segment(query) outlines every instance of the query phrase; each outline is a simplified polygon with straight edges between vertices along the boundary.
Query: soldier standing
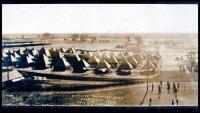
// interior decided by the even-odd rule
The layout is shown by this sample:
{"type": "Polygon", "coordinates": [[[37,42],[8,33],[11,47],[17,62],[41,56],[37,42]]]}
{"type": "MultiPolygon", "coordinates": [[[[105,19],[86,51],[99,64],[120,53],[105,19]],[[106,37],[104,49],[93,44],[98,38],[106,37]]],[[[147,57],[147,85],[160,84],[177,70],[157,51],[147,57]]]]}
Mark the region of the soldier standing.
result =
{"type": "Polygon", "coordinates": [[[160,99],[161,92],[161,88],[159,84],[158,89],[158,95],[160,99]]]}
{"type": "Polygon", "coordinates": [[[152,88],[151,92],[153,92],[153,88],[154,86],[152,82],[152,88]]]}
{"type": "Polygon", "coordinates": [[[149,106],[151,106],[152,102],[151,96],[149,99],[149,106]]]}
{"type": "Polygon", "coordinates": [[[178,97],[176,100],[176,104],[178,105],[178,97]]]}
{"type": "Polygon", "coordinates": [[[178,82],[177,86],[178,92],[179,90],[179,84],[178,82]]]}
{"type": "Polygon", "coordinates": [[[172,98],[172,105],[174,105],[174,102],[172,98]]]}

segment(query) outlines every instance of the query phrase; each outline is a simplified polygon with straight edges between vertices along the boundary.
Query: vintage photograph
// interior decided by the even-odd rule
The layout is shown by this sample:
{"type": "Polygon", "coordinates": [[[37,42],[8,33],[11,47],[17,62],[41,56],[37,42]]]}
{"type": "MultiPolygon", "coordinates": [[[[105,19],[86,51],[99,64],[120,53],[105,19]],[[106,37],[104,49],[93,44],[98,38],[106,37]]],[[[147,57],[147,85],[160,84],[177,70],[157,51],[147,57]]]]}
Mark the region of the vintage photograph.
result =
{"type": "Polygon", "coordinates": [[[2,4],[2,102],[2,106],[123,106],[138,107],[167,106],[171,107],[178,106],[198,106],[198,4],[2,4]]]}

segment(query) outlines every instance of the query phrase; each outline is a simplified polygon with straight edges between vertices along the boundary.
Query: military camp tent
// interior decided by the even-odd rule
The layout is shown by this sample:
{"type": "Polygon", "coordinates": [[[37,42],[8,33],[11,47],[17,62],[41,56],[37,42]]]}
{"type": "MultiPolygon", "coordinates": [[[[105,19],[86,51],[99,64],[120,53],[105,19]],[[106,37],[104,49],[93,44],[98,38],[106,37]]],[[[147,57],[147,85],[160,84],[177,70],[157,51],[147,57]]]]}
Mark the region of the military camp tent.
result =
{"type": "Polygon", "coordinates": [[[79,72],[77,73],[81,72],[85,72],[89,70],[90,69],[90,65],[83,59],[82,59],[80,60],[79,60],[77,64],[73,67],[73,72],[79,72]]]}
{"type": "Polygon", "coordinates": [[[116,68],[117,67],[119,63],[115,56],[110,56],[110,57],[107,61],[111,66],[111,68],[116,68]]]}
{"type": "Polygon", "coordinates": [[[70,64],[63,58],[57,58],[55,62],[52,64],[53,66],[54,71],[65,71],[65,70],[70,68],[70,64]]]}
{"type": "Polygon", "coordinates": [[[100,59],[99,59],[95,56],[93,54],[92,58],[91,56],[87,62],[90,64],[91,68],[95,68],[98,64],[100,61],[100,59]]]}
{"type": "Polygon", "coordinates": [[[52,60],[56,60],[57,58],[60,59],[58,58],[63,58],[64,56],[59,50],[55,49],[54,51],[50,51],[50,52],[52,59],[52,60]]]}
{"type": "Polygon", "coordinates": [[[133,56],[129,56],[127,59],[129,63],[134,67],[132,68],[136,68],[138,66],[138,62],[137,61],[133,56]]]}
{"type": "Polygon", "coordinates": [[[160,55],[159,55],[155,53],[151,55],[153,56],[153,57],[158,63],[160,59],[160,55]]]}
{"type": "Polygon", "coordinates": [[[120,52],[117,56],[117,61],[118,59],[119,63],[121,63],[125,57],[123,54],[123,53],[120,52]]]}
{"type": "Polygon", "coordinates": [[[95,73],[97,74],[101,74],[102,73],[103,74],[111,72],[111,65],[105,60],[100,60],[99,64],[96,66],[95,73]]]}
{"type": "Polygon", "coordinates": [[[73,48],[68,48],[66,51],[66,53],[76,53],[76,50],[73,48]]]}
{"type": "Polygon", "coordinates": [[[67,63],[68,61],[73,68],[81,59],[77,54],[74,55],[70,57],[65,58],[67,59],[67,63]]]}
{"type": "Polygon", "coordinates": [[[110,58],[107,53],[103,52],[105,53],[102,53],[101,58],[102,60],[106,60],[108,63],[108,61],[110,58]]]}
{"type": "Polygon", "coordinates": [[[141,55],[139,54],[134,54],[134,56],[133,54],[134,60],[135,58],[138,63],[142,63],[143,61],[143,59],[141,55]]]}
{"type": "Polygon", "coordinates": [[[93,55],[98,58],[102,57],[101,56],[101,54],[98,50],[98,52],[94,52],[93,55]]]}
{"type": "Polygon", "coordinates": [[[24,49],[22,48],[20,48],[16,51],[20,56],[25,54],[24,51],[24,49]]]}
{"type": "Polygon", "coordinates": [[[5,61],[5,66],[16,66],[18,61],[13,55],[9,55],[7,59],[5,61]]]}
{"type": "Polygon", "coordinates": [[[36,56],[40,54],[39,53],[35,48],[32,48],[30,52],[30,53],[32,56],[36,56]]]}
{"type": "Polygon", "coordinates": [[[17,52],[14,52],[13,55],[18,61],[21,57],[17,52]]]}
{"type": "Polygon", "coordinates": [[[37,69],[45,69],[50,67],[51,63],[50,59],[44,54],[40,54],[36,59],[35,63],[34,64],[34,68],[37,69]]]}
{"type": "Polygon", "coordinates": [[[80,57],[81,58],[82,58],[87,61],[88,61],[91,56],[92,58],[92,54],[89,52],[85,52],[87,51],[82,50],[79,55],[80,57]]]}
{"type": "Polygon", "coordinates": [[[50,53],[46,48],[42,47],[39,51],[40,56],[41,55],[45,54],[47,57],[51,58],[51,54],[50,53]]]}
{"type": "Polygon", "coordinates": [[[10,49],[9,49],[7,54],[9,55],[13,55],[14,53],[14,51],[10,49]]]}
{"type": "Polygon", "coordinates": [[[63,48],[61,48],[58,50],[62,53],[68,52],[67,51],[67,49],[63,48]]]}
{"type": "Polygon", "coordinates": [[[22,55],[18,63],[18,67],[23,68],[27,68],[31,66],[33,66],[34,61],[32,60],[31,56],[23,55],[22,55]]]}
{"type": "Polygon", "coordinates": [[[158,61],[151,55],[150,54],[149,59],[155,67],[156,68],[158,64],[158,61]]]}
{"type": "Polygon", "coordinates": [[[3,50],[2,55],[3,58],[9,57],[8,56],[3,50]]]}
{"type": "Polygon", "coordinates": [[[122,63],[120,65],[117,70],[117,74],[131,74],[132,72],[133,66],[126,60],[128,59],[124,59],[122,63]]]}
{"type": "Polygon", "coordinates": [[[113,56],[116,58],[117,57],[116,53],[112,52],[110,52],[109,55],[110,57],[113,56]]]}
{"type": "Polygon", "coordinates": [[[49,53],[51,54],[52,57],[52,55],[57,49],[52,47],[52,48],[49,49],[49,53]]]}
{"type": "Polygon", "coordinates": [[[145,75],[150,74],[148,75],[153,74],[155,74],[155,67],[151,61],[148,61],[148,63],[146,62],[140,69],[140,73],[141,75],[145,75]],[[147,64],[148,64],[148,65],[147,66],[147,64]],[[148,69],[148,70],[147,71],[147,69],[148,69]]]}
{"type": "Polygon", "coordinates": [[[140,53],[139,53],[142,57],[144,60],[147,56],[147,53],[144,51],[140,51],[140,53]]]}
{"type": "Polygon", "coordinates": [[[27,55],[30,59],[35,60],[35,57],[33,56],[29,53],[27,55]]]}
{"type": "Polygon", "coordinates": [[[125,56],[130,56],[130,54],[127,50],[122,54],[125,56]]]}

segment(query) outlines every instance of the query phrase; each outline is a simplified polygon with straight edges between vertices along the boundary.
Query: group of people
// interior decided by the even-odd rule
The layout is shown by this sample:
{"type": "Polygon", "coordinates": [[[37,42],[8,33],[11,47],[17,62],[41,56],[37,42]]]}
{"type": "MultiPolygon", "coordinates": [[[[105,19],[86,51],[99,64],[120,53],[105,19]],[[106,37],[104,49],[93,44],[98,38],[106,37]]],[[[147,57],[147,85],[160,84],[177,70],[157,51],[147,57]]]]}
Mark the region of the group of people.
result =
{"type": "MultiPolygon", "coordinates": [[[[176,100],[176,102],[177,106],[179,101],[178,100],[177,94],[179,90],[179,83],[175,84],[173,81],[172,86],[173,84],[173,92],[175,96],[175,100],[172,99],[172,105],[176,104],[175,103],[176,100]]],[[[162,81],[160,81],[160,84],[158,86],[158,97],[160,100],[162,88],[162,81]]],[[[170,83],[171,82],[167,81],[167,87],[166,88],[168,92],[169,95],[170,92],[170,83]]],[[[150,107],[152,103],[152,99],[150,96],[149,101],[149,102],[150,107]]],[[[151,93],[152,91],[153,93],[154,88],[154,84],[152,83],[151,93]]]]}

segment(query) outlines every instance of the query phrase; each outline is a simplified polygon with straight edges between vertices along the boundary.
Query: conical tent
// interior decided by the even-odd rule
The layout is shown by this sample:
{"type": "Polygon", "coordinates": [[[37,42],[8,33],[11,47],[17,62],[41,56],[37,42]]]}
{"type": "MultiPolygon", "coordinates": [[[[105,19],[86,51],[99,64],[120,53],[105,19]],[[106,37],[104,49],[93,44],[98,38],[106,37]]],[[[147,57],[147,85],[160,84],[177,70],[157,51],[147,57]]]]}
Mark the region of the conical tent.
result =
{"type": "Polygon", "coordinates": [[[35,66],[36,69],[42,69],[49,68],[51,63],[49,58],[44,54],[40,54],[36,59],[35,66]]]}
{"type": "Polygon", "coordinates": [[[73,48],[68,48],[66,51],[66,53],[76,53],[76,50],[73,48]]]}
{"type": "Polygon", "coordinates": [[[56,60],[57,61],[53,63],[53,67],[55,71],[64,71],[69,68],[70,68],[70,64],[63,58],[60,58],[56,60]]]}
{"type": "Polygon", "coordinates": [[[127,51],[126,51],[122,54],[125,56],[130,56],[130,53],[127,51]]]}
{"type": "Polygon", "coordinates": [[[146,63],[141,67],[140,72],[141,75],[148,75],[155,74],[155,67],[150,60],[148,63],[148,72],[147,69],[147,63],[146,63]]]}
{"type": "Polygon", "coordinates": [[[79,55],[80,57],[87,61],[88,61],[91,56],[92,58],[92,56],[89,52],[81,51],[79,55]]]}
{"type": "Polygon", "coordinates": [[[21,57],[18,63],[18,67],[22,68],[26,68],[32,66],[34,62],[33,61],[29,56],[24,55],[22,56],[21,57]]]}
{"type": "Polygon", "coordinates": [[[49,49],[49,53],[52,55],[57,49],[56,49],[52,47],[52,48],[49,49]]]}
{"type": "Polygon", "coordinates": [[[27,55],[31,60],[32,58],[32,60],[36,58],[29,53],[27,55]]]}
{"type": "Polygon", "coordinates": [[[86,54],[87,52],[85,50],[81,50],[80,54],[86,54]]]}
{"type": "Polygon", "coordinates": [[[122,72],[124,70],[132,70],[133,68],[133,67],[126,59],[124,60],[123,61],[120,65],[117,70],[118,72],[122,72]]]}
{"type": "Polygon", "coordinates": [[[117,60],[121,62],[125,57],[121,52],[117,55],[117,60]]]}
{"type": "Polygon", "coordinates": [[[31,55],[35,56],[39,55],[39,52],[34,48],[32,48],[32,50],[30,52],[31,55]]]}
{"type": "Polygon", "coordinates": [[[150,56],[149,59],[156,68],[158,63],[156,60],[153,56],[150,56]]]}
{"type": "Polygon", "coordinates": [[[5,58],[9,56],[4,52],[2,52],[2,57],[5,58]]]}
{"type": "Polygon", "coordinates": [[[16,66],[18,61],[13,55],[9,55],[9,57],[5,59],[5,66],[16,66]]]}
{"type": "Polygon", "coordinates": [[[104,52],[101,56],[101,59],[108,61],[110,57],[104,52]]]}
{"type": "Polygon", "coordinates": [[[114,52],[110,52],[109,54],[110,58],[112,56],[116,58],[117,56],[114,52]]]}
{"type": "Polygon", "coordinates": [[[136,62],[141,63],[143,59],[142,59],[141,55],[137,54],[133,55],[133,57],[138,61],[136,62]]]}
{"type": "Polygon", "coordinates": [[[134,57],[131,56],[127,58],[128,62],[134,67],[132,68],[136,68],[138,66],[138,62],[137,61],[134,57]]]}
{"type": "Polygon", "coordinates": [[[51,56],[49,52],[46,48],[42,47],[39,51],[39,54],[42,54],[40,55],[44,54],[48,57],[50,58],[51,56]]]}
{"type": "Polygon", "coordinates": [[[144,58],[148,55],[143,51],[141,51],[140,54],[144,60],[144,58]]]}
{"type": "Polygon", "coordinates": [[[84,72],[90,69],[90,65],[83,59],[81,59],[73,68],[73,72],[84,72]]]}
{"type": "Polygon", "coordinates": [[[52,59],[54,60],[55,59],[56,60],[58,58],[63,58],[64,56],[60,51],[56,49],[56,50],[51,52],[52,59]]]}
{"type": "Polygon", "coordinates": [[[23,52],[26,54],[31,52],[31,49],[27,48],[25,48],[23,52]]]}
{"type": "Polygon", "coordinates": [[[18,54],[20,55],[24,55],[25,54],[23,49],[21,48],[20,47],[17,51],[18,54]]]}
{"type": "MultiPolygon", "coordinates": [[[[148,70],[153,70],[155,67],[151,61],[149,61],[148,64],[148,70]]],[[[147,71],[147,63],[145,63],[141,68],[142,71],[147,71]]]]}
{"type": "Polygon", "coordinates": [[[10,58],[12,63],[17,62],[17,59],[12,55],[10,55],[10,58]]]}
{"type": "Polygon", "coordinates": [[[17,59],[21,58],[21,56],[15,52],[14,51],[13,56],[17,59]]]}
{"type": "Polygon", "coordinates": [[[7,49],[3,49],[2,51],[7,54],[9,51],[9,49],[5,48],[7,49]]]}
{"type": "Polygon", "coordinates": [[[100,59],[99,59],[94,56],[90,57],[92,58],[88,58],[90,59],[87,61],[91,66],[92,67],[96,67],[97,65],[100,61],[100,59]]]}
{"type": "Polygon", "coordinates": [[[72,56],[67,58],[67,60],[73,68],[81,59],[77,54],[76,54],[72,56]]]}
{"type": "Polygon", "coordinates": [[[100,60],[100,61],[96,68],[99,69],[106,68],[110,69],[108,68],[111,68],[111,65],[105,60],[100,60]]]}
{"type": "Polygon", "coordinates": [[[108,61],[108,62],[111,66],[112,68],[116,68],[119,63],[115,56],[110,56],[109,60],[108,61]]]}
{"type": "Polygon", "coordinates": [[[156,58],[157,63],[158,61],[159,63],[160,57],[159,55],[154,53],[153,55],[152,53],[152,56],[155,60],[156,58]]]}
{"type": "Polygon", "coordinates": [[[62,53],[64,53],[68,51],[64,48],[60,48],[59,51],[62,53]]]}
{"type": "Polygon", "coordinates": [[[96,66],[95,73],[98,74],[105,74],[111,72],[111,65],[105,60],[100,60],[100,63],[96,66]]]}
{"type": "Polygon", "coordinates": [[[9,55],[13,55],[14,53],[14,51],[9,49],[7,54],[9,55]]]}
{"type": "Polygon", "coordinates": [[[99,52],[94,52],[93,55],[98,58],[102,57],[101,56],[101,53],[99,52]]]}

